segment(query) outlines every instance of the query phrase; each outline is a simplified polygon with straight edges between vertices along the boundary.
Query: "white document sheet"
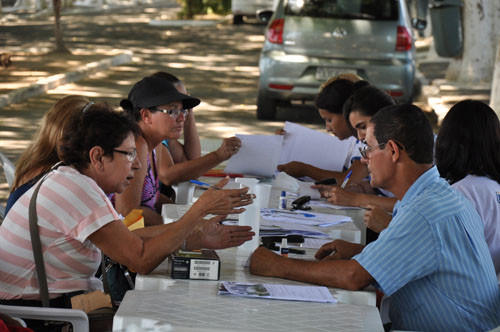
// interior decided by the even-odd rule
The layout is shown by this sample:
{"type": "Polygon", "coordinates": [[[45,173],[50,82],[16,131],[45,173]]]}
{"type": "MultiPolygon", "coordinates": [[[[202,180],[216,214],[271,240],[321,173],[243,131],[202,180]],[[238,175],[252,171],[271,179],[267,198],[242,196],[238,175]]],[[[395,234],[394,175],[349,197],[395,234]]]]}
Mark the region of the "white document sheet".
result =
{"type": "Polygon", "coordinates": [[[348,216],[342,215],[332,214],[328,214],[306,211],[292,211],[276,209],[261,209],[261,216],[264,220],[268,220],[274,222],[284,222],[302,225],[317,226],[326,227],[347,222],[351,222],[352,218],[348,216]]]}
{"type": "Polygon", "coordinates": [[[357,210],[362,209],[361,207],[343,206],[330,203],[325,200],[321,200],[311,199],[308,203],[309,206],[314,207],[322,207],[339,210],[357,210]]]}
{"type": "Polygon", "coordinates": [[[326,287],[318,286],[304,286],[275,284],[269,284],[247,283],[222,281],[219,287],[219,295],[228,295],[269,299],[300,301],[330,303],[337,303],[336,299],[332,296],[330,292],[326,287]]]}
{"type": "Polygon", "coordinates": [[[283,147],[281,155],[279,160],[279,164],[284,164],[293,161],[297,161],[309,164],[319,168],[334,171],[342,171],[345,164],[356,141],[355,137],[340,141],[337,137],[290,122],[286,122],[284,129],[286,132],[284,136],[283,147]]]}
{"type": "Polygon", "coordinates": [[[268,177],[272,177],[276,171],[283,142],[283,135],[244,135],[236,134],[236,137],[240,138],[242,143],[239,152],[230,158],[224,171],[226,173],[240,173],[244,174],[268,177]]]}
{"type": "Polygon", "coordinates": [[[298,181],[299,185],[299,196],[310,196],[312,200],[313,199],[320,199],[321,195],[318,189],[314,189],[310,187],[315,184],[313,183],[315,182],[308,182],[298,181]]]}

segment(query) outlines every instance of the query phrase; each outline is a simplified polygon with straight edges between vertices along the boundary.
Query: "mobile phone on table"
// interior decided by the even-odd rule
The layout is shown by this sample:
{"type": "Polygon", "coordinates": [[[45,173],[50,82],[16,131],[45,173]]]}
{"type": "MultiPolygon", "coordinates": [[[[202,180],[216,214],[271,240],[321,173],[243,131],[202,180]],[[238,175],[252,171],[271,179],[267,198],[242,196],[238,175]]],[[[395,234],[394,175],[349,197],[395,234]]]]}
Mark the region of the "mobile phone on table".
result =
{"type": "Polygon", "coordinates": [[[319,181],[317,181],[316,180],[315,185],[333,185],[337,184],[337,182],[335,178],[325,178],[327,179],[323,179],[319,181]]]}

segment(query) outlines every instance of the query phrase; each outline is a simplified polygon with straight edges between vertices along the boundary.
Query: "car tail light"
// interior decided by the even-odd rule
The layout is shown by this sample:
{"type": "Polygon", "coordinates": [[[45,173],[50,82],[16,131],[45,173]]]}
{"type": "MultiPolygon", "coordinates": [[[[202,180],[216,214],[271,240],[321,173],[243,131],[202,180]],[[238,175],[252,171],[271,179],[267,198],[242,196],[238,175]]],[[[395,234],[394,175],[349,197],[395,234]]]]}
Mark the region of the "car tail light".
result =
{"type": "Polygon", "coordinates": [[[403,91],[397,90],[387,90],[386,92],[392,97],[394,98],[403,96],[403,91]]]}
{"type": "Polygon", "coordinates": [[[268,85],[269,87],[270,88],[282,90],[291,90],[293,89],[293,85],[287,85],[273,84],[271,83],[268,85]]]}
{"type": "Polygon", "coordinates": [[[396,51],[402,51],[402,52],[411,50],[412,46],[412,38],[407,28],[398,25],[397,30],[396,51]]]}
{"type": "Polygon", "coordinates": [[[284,19],[277,19],[273,21],[272,21],[270,25],[266,35],[269,42],[277,44],[282,44],[283,42],[283,37],[284,19]]]}

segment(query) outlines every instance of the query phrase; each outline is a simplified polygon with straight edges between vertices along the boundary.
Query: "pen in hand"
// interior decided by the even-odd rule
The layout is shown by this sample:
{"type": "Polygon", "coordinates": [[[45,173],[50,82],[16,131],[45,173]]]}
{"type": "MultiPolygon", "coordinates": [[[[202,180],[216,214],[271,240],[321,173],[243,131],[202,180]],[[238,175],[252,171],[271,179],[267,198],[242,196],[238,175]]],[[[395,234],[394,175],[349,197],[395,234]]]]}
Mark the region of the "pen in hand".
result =
{"type": "Polygon", "coordinates": [[[343,190],[346,186],[352,173],[352,170],[350,170],[347,174],[342,184],[341,183],[341,187],[343,190]]]}
{"type": "Polygon", "coordinates": [[[191,180],[188,182],[190,182],[197,185],[202,187],[209,188],[217,190],[218,190],[222,189],[214,185],[200,181],[196,180],[191,180]]]}

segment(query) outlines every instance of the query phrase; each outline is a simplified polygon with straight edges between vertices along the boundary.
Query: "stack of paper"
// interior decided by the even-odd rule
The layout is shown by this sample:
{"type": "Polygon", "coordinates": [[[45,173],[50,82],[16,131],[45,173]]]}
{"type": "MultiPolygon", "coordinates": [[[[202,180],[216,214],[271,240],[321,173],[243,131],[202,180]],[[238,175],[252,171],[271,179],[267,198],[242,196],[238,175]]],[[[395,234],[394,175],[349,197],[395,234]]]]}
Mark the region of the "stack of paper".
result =
{"type": "Polygon", "coordinates": [[[266,220],[280,222],[286,222],[296,224],[314,226],[326,227],[352,221],[352,218],[348,216],[342,215],[327,214],[315,212],[294,211],[275,209],[261,209],[261,217],[266,220]]]}
{"type": "Polygon", "coordinates": [[[316,286],[301,286],[291,285],[269,284],[245,283],[222,281],[219,288],[219,295],[229,295],[247,297],[284,300],[331,303],[336,303],[337,301],[332,296],[330,292],[326,287],[316,286]]]}

